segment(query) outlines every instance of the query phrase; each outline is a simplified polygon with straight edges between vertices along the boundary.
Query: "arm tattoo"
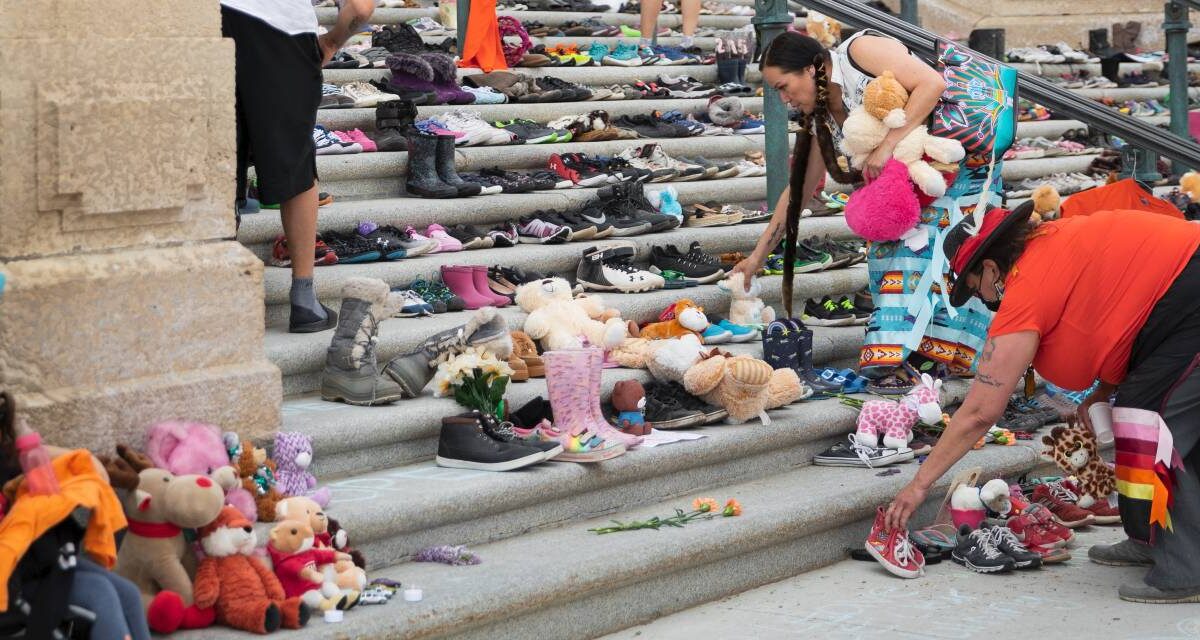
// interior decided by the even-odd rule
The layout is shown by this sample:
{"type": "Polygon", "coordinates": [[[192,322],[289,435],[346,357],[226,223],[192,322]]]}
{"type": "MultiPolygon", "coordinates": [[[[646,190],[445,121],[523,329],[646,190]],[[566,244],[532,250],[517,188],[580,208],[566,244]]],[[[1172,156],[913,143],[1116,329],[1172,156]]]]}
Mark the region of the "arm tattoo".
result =
{"type": "Polygon", "coordinates": [[[989,338],[986,341],[979,359],[979,363],[985,363],[991,360],[995,350],[995,344],[994,339],[989,338]]]}
{"type": "Polygon", "coordinates": [[[998,388],[1005,386],[1003,382],[992,377],[985,373],[977,373],[975,380],[986,385],[998,388]]]}
{"type": "Polygon", "coordinates": [[[768,231],[766,235],[769,239],[768,246],[773,247],[780,242],[784,233],[784,225],[773,222],[769,226],[768,231]]]}

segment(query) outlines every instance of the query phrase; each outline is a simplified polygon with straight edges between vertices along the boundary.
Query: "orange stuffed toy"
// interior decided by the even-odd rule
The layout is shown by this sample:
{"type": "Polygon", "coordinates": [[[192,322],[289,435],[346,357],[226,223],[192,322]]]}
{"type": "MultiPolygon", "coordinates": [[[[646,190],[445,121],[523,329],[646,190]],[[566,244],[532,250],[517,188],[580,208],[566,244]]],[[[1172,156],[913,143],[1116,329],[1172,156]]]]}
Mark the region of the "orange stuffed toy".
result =
{"type": "Polygon", "coordinates": [[[677,338],[686,335],[700,335],[710,325],[702,309],[691,300],[685,298],[679,300],[661,315],[658,322],[650,323],[640,329],[639,337],[652,340],[677,338]]]}
{"type": "Polygon", "coordinates": [[[295,629],[307,625],[310,610],[298,597],[286,598],[280,580],[261,562],[252,556],[258,541],[251,522],[232,506],[225,506],[216,520],[198,531],[199,540],[206,554],[198,568],[194,583],[194,602],[201,608],[216,607],[216,621],[232,628],[262,634],[274,631],[281,627],[295,629]]]}

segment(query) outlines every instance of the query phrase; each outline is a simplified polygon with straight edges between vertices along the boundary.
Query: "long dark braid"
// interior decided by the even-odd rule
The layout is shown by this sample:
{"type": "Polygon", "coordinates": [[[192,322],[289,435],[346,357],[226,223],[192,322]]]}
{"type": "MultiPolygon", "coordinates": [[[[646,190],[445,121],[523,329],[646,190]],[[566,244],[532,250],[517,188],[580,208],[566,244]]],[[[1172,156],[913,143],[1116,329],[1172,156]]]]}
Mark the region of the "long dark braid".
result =
{"type": "Polygon", "coordinates": [[[833,141],[831,116],[828,109],[829,90],[827,69],[830,65],[828,51],[822,51],[813,57],[812,63],[817,92],[814,113],[810,116],[802,114],[800,120],[801,131],[796,134],[789,181],[790,193],[785,222],[785,240],[782,291],[784,307],[789,317],[794,317],[792,303],[794,268],[800,213],[810,194],[803,193],[804,181],[814,133],[827,171],[842,184],[854,184],[862,181],[861,173],[853,169],[843,170],[838,160],[840,155],[833,141]]]}

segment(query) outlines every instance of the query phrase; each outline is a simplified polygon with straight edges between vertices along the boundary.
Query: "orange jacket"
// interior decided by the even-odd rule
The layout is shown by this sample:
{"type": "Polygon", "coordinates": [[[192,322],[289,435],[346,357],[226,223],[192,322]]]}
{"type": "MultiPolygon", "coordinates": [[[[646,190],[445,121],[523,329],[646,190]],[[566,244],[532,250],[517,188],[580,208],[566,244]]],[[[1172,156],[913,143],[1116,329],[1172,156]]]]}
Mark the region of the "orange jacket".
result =
{"type": "Polygon", "coordinates": [[[82,541],[82,546],[96,562],[108,568],[115,565],[117,550],[114,534],[128,525],[121,505],[113,489],[96,472],[91,454],[85,450],[76,450],[52,460],[60,488],[60,494],[48,496],[28,496],[24,484],[18,488],[17,497],[10,509],[0,522],[0,612],[7,610],[9,599],[7,587],[10,576],[20,560],[34,541],[63,520],[76,508],[82,506],[93,511],[82,541]]]}

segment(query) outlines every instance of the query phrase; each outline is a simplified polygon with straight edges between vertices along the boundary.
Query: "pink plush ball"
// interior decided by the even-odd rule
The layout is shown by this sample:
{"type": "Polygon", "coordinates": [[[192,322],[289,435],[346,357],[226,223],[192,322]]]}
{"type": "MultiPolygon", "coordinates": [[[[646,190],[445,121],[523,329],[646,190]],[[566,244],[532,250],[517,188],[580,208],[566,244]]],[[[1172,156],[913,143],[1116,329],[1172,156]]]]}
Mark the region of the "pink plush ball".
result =
{"type": "Polygon", "coordinates": [[[873,241],[896,241],[919,222],[921,209],[906,166],[892,158],[885,165],[879,177],[853,193],[845,206],[845,216],[848,226],[857,234],[865,239],[873,241]]]}

